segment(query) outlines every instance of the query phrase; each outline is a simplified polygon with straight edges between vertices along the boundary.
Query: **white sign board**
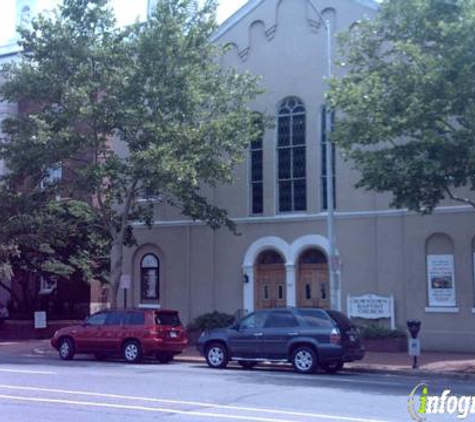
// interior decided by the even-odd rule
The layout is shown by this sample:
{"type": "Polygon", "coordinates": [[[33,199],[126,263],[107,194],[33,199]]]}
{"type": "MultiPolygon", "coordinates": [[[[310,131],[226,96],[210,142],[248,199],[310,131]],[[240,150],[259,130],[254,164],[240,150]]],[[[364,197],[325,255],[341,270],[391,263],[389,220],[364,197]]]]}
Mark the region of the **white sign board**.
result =
{"type": "Polygon", "coordinates": [[[131,289],[131,276],[129,275],[122,275],[120,279],[120,288],[128,290],[131,289]]]}
{"type": "Polygon", "coordinates": [[[427,258],[428,280],[428,292],[429,306],[434,307],[455,307],[456,305],[455,283],[454,270],[454,262],[453,255],[428,255],[427,258]]]}
{"type": "Polygon", "coordinates": [[[408,343],[408,352],[410,356],[420,356],[421,353],[420,340],[418,339],[409,338],[408,343]]]}
{"type": "Polygon", "coordinates": [[[348,296],[347,305],[349,317],[354,317],[366,319],[372,319],[391,318],[391,329],[395,330],[394,300],[394,296],[386,297],[371,294],[359,296],[348,296]]]}
{"type": "Polygon", "coordinates": [[[38,329],[47,328],[47,319],[46,312],[42,311],[40,312],[35,312],[34,315],[34,325],[35,329],[38,329]]]}

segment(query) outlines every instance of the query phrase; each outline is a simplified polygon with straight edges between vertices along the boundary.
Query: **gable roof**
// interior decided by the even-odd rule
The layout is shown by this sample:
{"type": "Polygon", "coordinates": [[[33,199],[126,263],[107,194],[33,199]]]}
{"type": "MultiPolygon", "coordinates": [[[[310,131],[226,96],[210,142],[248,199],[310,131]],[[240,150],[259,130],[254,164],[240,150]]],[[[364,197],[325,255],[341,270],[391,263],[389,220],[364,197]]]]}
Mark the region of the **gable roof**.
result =
{"type": "MultiPolygon", "coordinates": [[[[266,0],[248,0],[246,4],[245,4],[221,24],[217,30],[211,38],[211,41],[214,42],[248,15],[266,0]]],[[[363,5],[374,10],[378,10],[379,6],[378,1],[374,0],[352,0],[352,1],[363,5]]]]}

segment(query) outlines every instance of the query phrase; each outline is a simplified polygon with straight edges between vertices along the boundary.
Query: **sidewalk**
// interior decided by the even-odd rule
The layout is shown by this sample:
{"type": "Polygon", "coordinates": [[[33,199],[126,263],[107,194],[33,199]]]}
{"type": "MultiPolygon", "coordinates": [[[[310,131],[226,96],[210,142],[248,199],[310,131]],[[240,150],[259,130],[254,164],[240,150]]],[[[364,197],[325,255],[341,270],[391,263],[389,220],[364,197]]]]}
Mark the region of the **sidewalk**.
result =
{"type": "MultiPolygon", "coordinates": [[[[419,360],[419,368],[412,370],[412,359],[405,353],[385,353],[367,352],[365,358],[361,361],[346,364],[344,369],[352,372],[396,374],[426,376],[454,376],[458,378],[475,379],[475,354],[450,353],[438,352],[423,352],[419,360]]],[[[31,340],[29,341],[0,341],[0,353],[27,354],[50,356],[57,356],[57,352],[50,345],[48,340],[31,340]]],[[[176,357],[176,361],[204,363],[204,359],[194,347],[190,346],[180,355],[176,357]]]]}

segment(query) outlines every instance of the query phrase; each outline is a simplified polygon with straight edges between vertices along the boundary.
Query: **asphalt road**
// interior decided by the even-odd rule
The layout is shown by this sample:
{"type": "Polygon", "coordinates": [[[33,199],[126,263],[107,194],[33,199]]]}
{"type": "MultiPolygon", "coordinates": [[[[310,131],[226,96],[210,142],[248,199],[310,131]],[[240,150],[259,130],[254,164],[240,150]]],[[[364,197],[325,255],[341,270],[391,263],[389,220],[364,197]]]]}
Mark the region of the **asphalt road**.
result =
{"type": "MultiPolygon", "coordinates": [[[[213,370],[200,363],[172,363],[164,366],[151,360],[134,366],[118,361],[98,362],[87,356],[80,356],[69,362],[64,362],[55,357],[27,355],[13,356],[0,350],[0,422],[47,422],[52,421],[81,422],[166,421],[200,422],[227,421],[293,422],[345,421],[350,422],[411,421],[408,411],[408,394],[421,380],[417,378],[391,375],[342,373],[335,375],[319,373],[312,375],[300,375],[285,367],[261,367],[251,370],[245,370],[232,366],[225,370],[213,370]]],[[[450,388],[454,394],[475,395],[475,382],[440,378],[427,380],[432,394],[450,388]]],[[[458,420],[455,416],[429,416],[427,421],[458,420]]]]}

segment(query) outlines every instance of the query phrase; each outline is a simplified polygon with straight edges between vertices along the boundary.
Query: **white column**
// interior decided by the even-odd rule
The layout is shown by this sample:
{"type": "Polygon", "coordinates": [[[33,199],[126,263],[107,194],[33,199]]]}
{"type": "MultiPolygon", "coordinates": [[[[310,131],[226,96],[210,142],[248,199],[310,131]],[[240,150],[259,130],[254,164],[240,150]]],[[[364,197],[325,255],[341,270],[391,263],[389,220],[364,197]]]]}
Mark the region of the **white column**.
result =
{"type": "Polygon", "coordinates": [[[285,264],[286,272],[286,280],[287,306],[296,306],[296,272],[294,264],[285,264]]]}
{"type": "Polygon", "coordinates": [[[249,313],[254,311],[254,270],[253,266],[243,266],[243,277],[245,277],[248,282],[243,282],[243,309],[249,313]]]}

